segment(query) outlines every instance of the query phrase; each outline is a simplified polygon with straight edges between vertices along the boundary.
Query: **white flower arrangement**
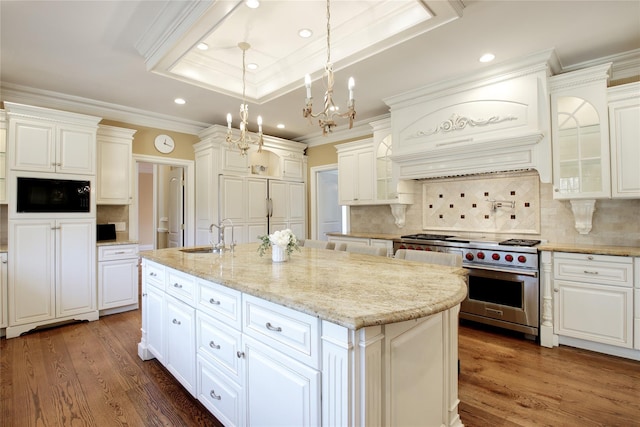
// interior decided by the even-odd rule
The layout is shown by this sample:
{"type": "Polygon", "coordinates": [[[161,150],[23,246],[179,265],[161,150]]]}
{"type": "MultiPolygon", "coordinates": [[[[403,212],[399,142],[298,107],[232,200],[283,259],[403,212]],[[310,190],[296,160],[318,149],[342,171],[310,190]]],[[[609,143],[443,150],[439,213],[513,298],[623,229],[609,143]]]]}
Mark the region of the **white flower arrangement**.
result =
{"type": "Polygon", "coordinates": [[[290,229],[285,229],[276,231],[270,235],[258,236],[261,241],[258,251],[260,256],[263,256],[266,250],[272,246],[278,246],[284,248],[288,257],[295,250],[300,251],[297,238],[290,229]]]}

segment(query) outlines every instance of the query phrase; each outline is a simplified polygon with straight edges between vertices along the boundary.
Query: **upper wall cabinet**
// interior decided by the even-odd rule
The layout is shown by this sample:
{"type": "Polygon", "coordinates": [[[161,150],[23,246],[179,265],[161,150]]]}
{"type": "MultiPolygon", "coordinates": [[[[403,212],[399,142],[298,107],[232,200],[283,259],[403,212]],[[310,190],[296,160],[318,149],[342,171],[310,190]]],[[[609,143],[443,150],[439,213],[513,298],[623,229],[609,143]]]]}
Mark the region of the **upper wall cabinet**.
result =
{"type": "Polygon", "coordinates": [[[344,205],[368,205],[375,204],[375,178],[374,161],[375,155],[372,138],[364,140],[342,144],[336,146],[338,158],[338,194],[339,204],[344,205]]]}
{"type": "Polygon", "coordinates": [[[8,147],[9,167],[14,170],[40,172],[95,175],[96,166],[96,129],[100,118],[78,114],[5,102],[5,107],[9,120],[8,147]]]}
{"type": "Polygon", "coordinates": [[[611,152],[611,181],[613,198],[640,198],[640,83],[633,83],[608,89],[609,108],[610,146],[611,152]]]}
{"type": "Polygon", "coordinates": [[[607,198],[611,197],[610,174],[608,114],[607,107],[607,82],[611,64],[604,65],[555,76],[549,79],[550,85],[553,152],[553,181],[554,199],[590,199],[607,198]]]}
{"type": "Polygon", "coordinates": [[[131,203],[131,173],[133,136],[137,130],[100,125],[97,134],[97,204],[125,205],[131,203]]]}

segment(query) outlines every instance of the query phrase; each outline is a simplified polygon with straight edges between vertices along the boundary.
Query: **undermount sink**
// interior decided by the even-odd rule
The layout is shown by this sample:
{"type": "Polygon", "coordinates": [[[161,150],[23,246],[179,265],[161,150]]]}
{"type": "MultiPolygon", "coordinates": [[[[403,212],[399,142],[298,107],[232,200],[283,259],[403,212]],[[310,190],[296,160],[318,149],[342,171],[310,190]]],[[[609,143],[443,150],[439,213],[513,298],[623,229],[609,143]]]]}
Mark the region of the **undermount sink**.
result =
{"type": "MultiPolygon", "coordinates": [[[[213,248],[209,247],[203,247],[199,248],[188,248],[180,249],[181,252],[190,253],[197,253],[195,254],[204,253],[212,253],[214,252],[213,248]]],[[[217,253],[217,249],[215,252],[217,253]]]]}

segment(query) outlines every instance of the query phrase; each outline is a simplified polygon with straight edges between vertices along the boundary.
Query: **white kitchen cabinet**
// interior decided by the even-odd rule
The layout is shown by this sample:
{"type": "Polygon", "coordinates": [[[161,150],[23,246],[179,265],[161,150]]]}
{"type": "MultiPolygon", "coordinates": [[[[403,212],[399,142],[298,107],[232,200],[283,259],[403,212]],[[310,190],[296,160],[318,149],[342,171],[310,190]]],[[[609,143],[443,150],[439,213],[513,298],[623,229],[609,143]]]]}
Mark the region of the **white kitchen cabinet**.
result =
{"type": "Polygon", "coordinates": [[[165,340],[164,335],[164,309],[165,270],[164,266],[146,260],[142,263],[143,267],[142,277],[143,285],[142,303],[143,307],[142,318],[142,341],[146,343],[145,347],[139,345],[138,353],[143,360],[148,360],[155,357],[159,362],[164,363],[164,344],[165,340]]]}
{"type": "Polygon", "coordinates": [[[40,220],[21,220],[9,221],[9,300],[9,325],[6,336],[10,338],[41,325],[72,319],[81,320],[96,320],[98,316],[96,305],[96,273],[95,236],[96,228],[94,219],[44,219],[40,220]]]}
{"type": "Polygon", "coordinates": [[[133,244],[99,246],[98,251],[98,308],[101,314],[111,314],[138,308],[138,244],[133,244]]]}
{"type": "Polygon", "coordinates": [[[246,378],[246,419],[247,425],[301,426],[316,426],[321,424],[320,380],[321,376],[319,371],[290,358],[268,346],[245,335],[243,335],[246,378]]]}
{"type": "Polygon", "coordinates": [[[0,328],[6,328],[8,325],[8,314],[7,297],[8,277],[7,275],[8,271],[7,264],[8,260],[6,251],[5,252],[0,253],[0,328]]]}
{"type": "Polygon", "coordinates": [[[611,162],[611,170],[612,198],[640,198],[640,169],[638,165],[640,157],[640,82],[614,87],[608,89],[611,162]]]}
{"type": "Polygon", "coordinates": [[[100,125],[97,132],[97,157],[96,204],[126,205],[131,203],[131,173],[133,136],[136,130],[103,125],[100,125]]]}
{"type": "Polygon", "coordinates": [[[165,346],[164,357],[164,365],[181,384],[195,397],[196,395],[196,361],[195,354],[196,350],[195,329],[195,312],[194,308],[175,298],[165,293],[164,321],[164,340],[165,346]]]}
{"type": "Polygon", "coordinates": [[[6,204],[6,184],[7,180],[6,165],[7,140],[6,117],[4,110],[0,110],[0,204],[6,204]]]}
{"type": "Polygon", "coordinates": [[[638,258],[634,258],[634,314],[635,312],[634,321],[634,349],[640,350],[640,258],[636,257],[638,258]]]}
{"type": "Polygon", "coordinates": [[[246,406],[244,388],[240,385],[232,380],[219,370],[207,359],[200,354],[197,354],[197,386],[198,388],[196,398],[225,426],[229,427],[242,426],[246,425],[244,415],[246,406]]]}
{"type": "Polygon", "coordinates": [[[207,245],[211,243],[211,236],[209,231],[210,225],[218,222],[218,178],[219,150],[207,147],[195,151],[195,199],[196,203],[195,210],[196,235],[195,240],[195,245],[207,245]]]}
{"type": "Polygon", "coordinates": [[[9,119],[9,144],[8,152],[10,169],[25,171],[90,175],[95,175],[96,163],[96,133],[97,125],[101,118],[6,102],[5,106],[9,119]]]}
{"type": "Polygon", "coordinates": [[[553,158],[553,181],[554,199],[590,199],[607,198],[611,197],[610,172],[609,128],[607,108],[607,83],[611,63],[562,74],[549,78],[551,102],[551,119],[553,158]]]}
{"type": "MultiPolygon", "coordinates": [[[[220,176],[220,202],[221,218],[228,218],[232,220],[234,225],[234,237],[236,243],[256,242],[258,237],[281,229],[290,228],[298,238],[304,239],[306,234],[306,184],[298,182],[274,180],[254,177],[220,176]]],[[[231,228],[227,226],[225,237],[227,243],[231,242],[231,228]]]]}
{"type": "Polygon", "coordinates": [[[375,194],[374,185],[375,181],[374,166],[374,159],[375,155],[371,138],[365,140],[342,144],[336,146],[338,153],[338,196],[340,205],[362,205],[373,204],[375,199],[375,194]]]}
{"type": "Polygon", "coordinates": [[[626,348],[633,348],[633,267],[632,258],[628,257],[578,254],[556,252],[553,256],[554,279],[553,283],[554,295],[554,333],[561,337],[566,337],[626,348]]]}

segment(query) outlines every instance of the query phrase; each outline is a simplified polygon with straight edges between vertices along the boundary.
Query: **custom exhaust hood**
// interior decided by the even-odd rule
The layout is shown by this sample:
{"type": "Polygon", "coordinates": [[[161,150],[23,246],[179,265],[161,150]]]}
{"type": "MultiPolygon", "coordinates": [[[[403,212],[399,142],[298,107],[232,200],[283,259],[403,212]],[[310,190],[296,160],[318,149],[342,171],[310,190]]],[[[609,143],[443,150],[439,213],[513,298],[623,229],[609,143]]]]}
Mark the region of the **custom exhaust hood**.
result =
{"type": "Polygon", "coordinates": [[[390,107],[394,146],[393,159],[399,180],[435,178],[492,172],[537,169],[542,182],[550,183],[552,178],[551,147],[549,132],[549,103],[547,93],[547,77],[550,73],[549,59],[553,52],[549,51],[526,58],[518,63],[503,65],[481,76],[461,78],[430,86],[385,100],[390,107]]]}

